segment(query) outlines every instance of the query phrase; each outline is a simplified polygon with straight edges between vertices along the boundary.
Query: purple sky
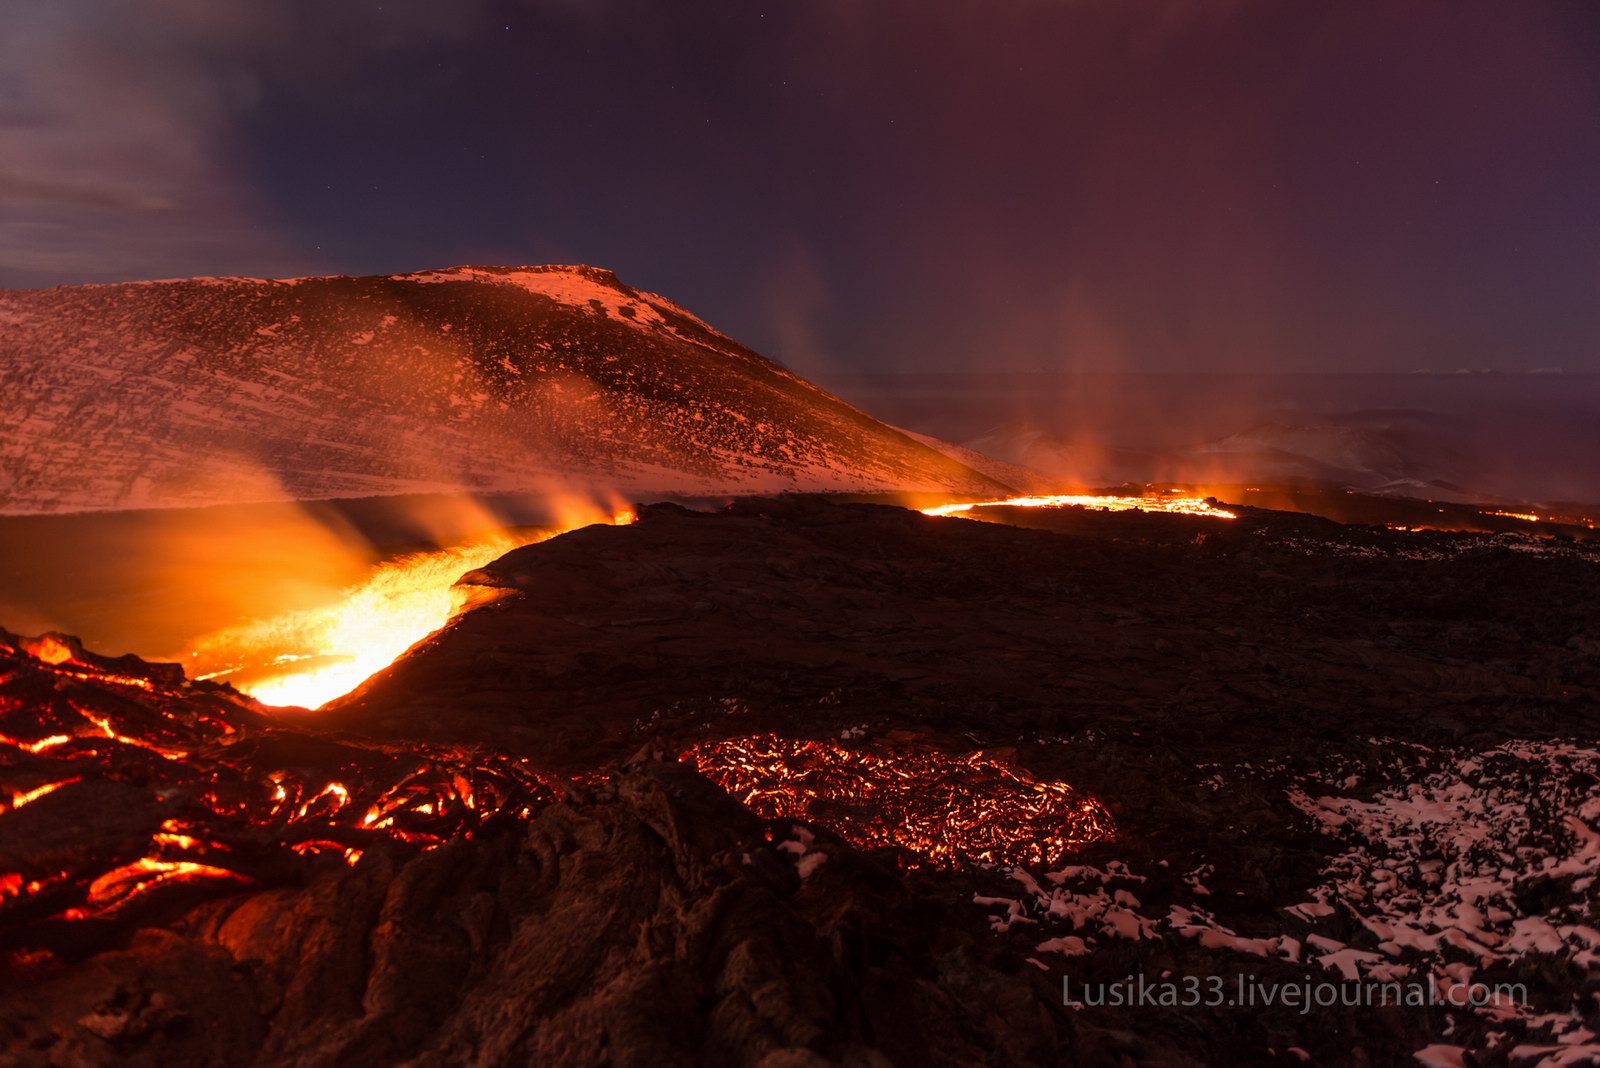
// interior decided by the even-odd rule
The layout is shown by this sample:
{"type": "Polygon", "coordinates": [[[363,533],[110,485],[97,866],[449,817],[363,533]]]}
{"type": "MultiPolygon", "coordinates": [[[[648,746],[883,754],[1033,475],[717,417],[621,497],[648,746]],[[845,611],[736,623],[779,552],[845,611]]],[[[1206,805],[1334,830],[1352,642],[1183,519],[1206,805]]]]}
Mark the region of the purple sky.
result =
{"type": "Polygon", "coordinates": [[[0,286],[202,274],[386,273],[466,262],[603,264],[638,286],[667,293],[747,342],[806,371],[961,369],[1600,369],[1600,4],[1366,0],[815,0],[642,3],[624,0],[50,0],[8,11],[0,48],[0,286]]]}

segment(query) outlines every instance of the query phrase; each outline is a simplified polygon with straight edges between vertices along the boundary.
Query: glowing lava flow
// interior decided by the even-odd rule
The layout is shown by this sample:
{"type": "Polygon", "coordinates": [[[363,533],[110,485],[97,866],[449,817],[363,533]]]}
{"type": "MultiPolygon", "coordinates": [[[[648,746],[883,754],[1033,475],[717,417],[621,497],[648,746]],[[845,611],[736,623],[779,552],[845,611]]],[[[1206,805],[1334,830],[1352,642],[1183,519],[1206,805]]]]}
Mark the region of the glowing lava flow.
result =
{"type": "MultiPolygon", "coordinates": [[[[269,705],[315,708],[350,691],[448,622],[455,607],[451,586],[464,574],[487,564],[515,548],[554,534],[518,537],[503,532],[469,545],[406,556],[377,565],[363,581],[344,590],[333,604],[239,624],[196,640],[183,656],[192,677],[226,681],[269,705]]],[[[633,512],[621,511],[609,519],[619,525],[633,521],[633,512]]],[[[587,524],[575,521],[568,529],[587,524]]]]}
{"type": "Polygon", "coordinates": [[[48,635],[32,640],[0,631],[0,843],[0,972],[6,937],[32,925],[114,916],[166,887],[267,885],[289,877],[285,854],[312,860],[325,853],[353,866],[373,844],[388,841],[423,851],[496,822],[526,819],[557,797],[557,784],[521,760],[470,749],[415,743],[394,747],[298,732],[263,714],[257,706],[226,687],[188,681],[176,666],[94,656],[69,639],[48,635]]]}
{"type": "Polygon", "coordinates": [[[198,677],[224,679],[267,704],[314,708],[348,691],[390,663],[414,643],[446,624],[452,611],[451,584],[464,573],[485,564],[524,543],[508,536],[499,536],[474,545],[408,556],[377,565],[363,582],[346,589],[334,604],[241,624],[198,640],[187,653],[189,666],[199,671],[198,677]]]}
{"type": "Polygon", "coordinates": [[[767,735],[699,743],[681,756],[758,815],[768,819],[802,819],[827,825],[859,847],[899,849],[931,863],[946,865],[974,862],[1047,864],[1076,849],[1115,837],[1115,822],[1100,801],[1078,793],[1065,783],[1035,780],[1019,768],[980,752],[956,758],[925,748],[845,745],[767,735]]]}
{"type": "Polygon", "coordinates": [[[976,508],[997,507],[1081,507],[1111,511],[1136,510],[1206,516],[1215,518],[1232,519],[1236,515],[1211,503],[1207,499],[1180,496],[1051,495],[1047,496],[1025,496],[999,500],[951,503],[920,509],[924,515],[946,516],[964,513],[976,508]]]}

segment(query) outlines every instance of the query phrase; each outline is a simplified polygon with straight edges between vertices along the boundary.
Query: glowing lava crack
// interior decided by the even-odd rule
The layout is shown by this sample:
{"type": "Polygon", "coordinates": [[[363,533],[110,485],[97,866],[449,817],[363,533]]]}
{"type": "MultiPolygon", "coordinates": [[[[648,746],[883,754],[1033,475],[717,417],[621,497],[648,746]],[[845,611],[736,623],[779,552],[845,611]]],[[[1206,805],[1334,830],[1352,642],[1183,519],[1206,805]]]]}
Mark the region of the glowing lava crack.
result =
{"type": "Polygon", "coordinates": [[[768,819],[802,819],[827,825],[857,847],[900,849],[923,861],[949,866],[962,863],[1049,864],[1071,851],[1116,837],[1113,818],[1101,803],[1059,782],[1037,781],[1022,770],[981,752],[953,758],[927,748],[856,746],[764,735],[700,743],[682,756],[758,815],[768,819]]]}
{"type": "Polygon", "coordinates": [[[1139,496],[1095,495],[1060,495],[1015,497],[1006,499],[968,502],[954,502],[920,509],[924,514],[932,516],[964,515],[976,509],[996,507],[1045,508],[1079,507],[1109,511],[1130,511],[1134,510],[1204,516],[1223,519],[1236,519],[1235,514],[1216,505],[1209,499],[1164,494],[1139,496]]]}

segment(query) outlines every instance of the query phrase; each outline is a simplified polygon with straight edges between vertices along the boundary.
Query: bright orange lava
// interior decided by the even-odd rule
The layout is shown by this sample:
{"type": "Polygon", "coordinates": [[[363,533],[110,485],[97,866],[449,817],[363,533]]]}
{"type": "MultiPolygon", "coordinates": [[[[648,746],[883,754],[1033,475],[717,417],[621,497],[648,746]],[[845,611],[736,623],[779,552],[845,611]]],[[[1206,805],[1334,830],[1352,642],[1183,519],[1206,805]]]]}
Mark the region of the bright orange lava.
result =
{"type": "Polygon", "coordinates": [[[995,507],[1069,507],[1074,506],[1111,511],[1139,510],[1204,516],[1232,520],[1236,514],[1211,504],[1203,498],[1168,495],[1130,496],[1106,495],[1049,495],[1045,496],[1025,496],[1006,499],[972,502],[957,502],[921,509],[924,515],[945,516],[961,514],[976,508],[995,507]]]}
{"type": "Polygon", "coordinates": [[[269,705],[315,708],[356,688],[422,639],[447,625],[456,606],[451,587],[463,574],[483,566],[519,546],[594,522],[630,523],[635,518],[631,510],[613,513],[581,512],[565,517],[556,531],[533,536],[499,532],[472,544],[406,556],[376,565],[364,580],[342,591],[334,603],[240,624],[195,640],[185,654],[185,667],[193,677],[226,681],[269,705]]]}
{"type": "Polygon", "coordinates": [[[858,847],[902,849],[927,862],[948,865],[972,862],[1048,865],[1072,850],[1116,837],[1114,819],[1101,803],[1061,782],[1035,780],[1020,768],[981,752],[955,758],[921,747],[851,746],[767,734],[700,743],[681,756],[763,819],[800,819],[825,824],[858,847]]]}

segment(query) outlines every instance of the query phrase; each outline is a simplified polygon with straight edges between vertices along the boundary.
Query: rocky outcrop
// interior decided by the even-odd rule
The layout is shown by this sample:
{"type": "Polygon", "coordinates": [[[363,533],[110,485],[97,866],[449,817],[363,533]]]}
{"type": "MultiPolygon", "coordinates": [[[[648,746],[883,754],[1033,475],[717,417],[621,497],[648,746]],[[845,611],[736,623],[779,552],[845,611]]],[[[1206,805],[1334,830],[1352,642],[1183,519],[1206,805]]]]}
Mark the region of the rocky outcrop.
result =
{"type": "Polygon", "coordinates": [[[305,883],[227,897],[192,909],[162,928],[145,928],[111,951],[0,996],[0,1055],[12,1064],[612,1064],[617,1065],[1054,1064],[1064,1025],[1027,967],[944,903],[908,889],[897,874],[825,837],[808,847],[827,859],[800,875],[793,853],[778,848],[792,829],[762,824],[709,784],[678,766],[646,760],[545,810],[524,828],[456,840],[421,856],[396,844],[371,850],[353,869],[326,870],[305,883]]]}

